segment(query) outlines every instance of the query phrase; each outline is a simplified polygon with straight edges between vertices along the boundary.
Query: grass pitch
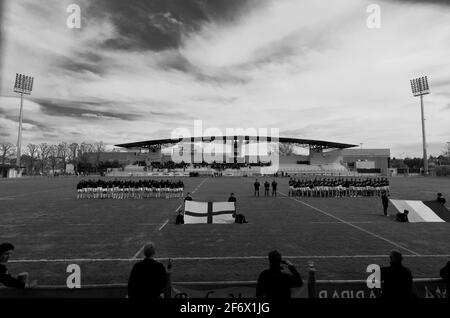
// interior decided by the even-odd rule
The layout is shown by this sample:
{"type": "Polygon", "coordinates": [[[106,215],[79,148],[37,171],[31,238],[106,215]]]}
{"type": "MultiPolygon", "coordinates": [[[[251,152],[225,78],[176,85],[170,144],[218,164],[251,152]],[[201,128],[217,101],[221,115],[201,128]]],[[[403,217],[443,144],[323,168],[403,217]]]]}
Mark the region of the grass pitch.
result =
{"type": "MultiPolygon", "coordinates": [[[[245,215],[249,223],[228,225],[205,224],[176,226],[174,222],[177,209],[183,202],[179,199],[110,200],[76,200],[76,178],[28,178],[12,180],[0,180],[0,242],[12,242],[16,247],[9,268],[12,273],[28,271],[32,279],[38,279],[39,285],[65,285],[67,276],[66,269],[68,264],[80,264],[83,284],[109,284],[126,283],[132,265],[142,256],[140,252],[144,243],[151,240],[157,244],[157,257],[165,264],[170,257],[173,261],[173,281],[237,281],[256,280],[260,272],[267,267],[267,253],[272,249],[277,249],[287,258],[296,264],[302,275],[306,278],[308,261],[315,261],[317,279],[367,279],[366,266],[373,263],[384,265],[388,263],[388,254],[391,249],[398,249],[405,255],[405,266],[410,267],[415,278],[426,277],[438,277],[439,270],[450,257],[450,223],[424,223],[402,224],[382,215],[381,199],[377,198],[287,198],[288,178],[278,178],[278,197],[253,197],[252,178],[216,178],[184,178],[186,192],[194,192],[193,199],[201,201],[226,201],[231,191],[236,194],[238,212],[245,215]]],[[[440,191],[450,200],[450,178],[397,177],[391,179],[391,199],[432,200],[440,191]]],[[[390,205],[388,212],[394,215],[395,209],[390,205]]]]}

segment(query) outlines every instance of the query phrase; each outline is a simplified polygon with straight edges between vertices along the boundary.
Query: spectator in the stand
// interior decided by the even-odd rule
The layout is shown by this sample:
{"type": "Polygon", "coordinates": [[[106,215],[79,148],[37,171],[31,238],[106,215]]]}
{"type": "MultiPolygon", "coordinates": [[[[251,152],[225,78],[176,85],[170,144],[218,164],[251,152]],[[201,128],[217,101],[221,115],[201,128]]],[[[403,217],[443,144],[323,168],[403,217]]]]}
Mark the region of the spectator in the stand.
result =
{"type": "Polygon", "coordinates": [[[387,195],[386,191],[383,191],[381,198],[383,207],[383,212],[385,216],[389,215],[387,214],[389,199],[387,195]]]}
{"type": "Polygon", "coordinates": [[[37,283],[34,281],[28,285],[28,273],[20,273],[17,278],[12,276],[8,271],[6,264],[9,260],[11,256],[14,249],[13,245],[9,243],[2,243],[0,246],[0,284],[4,284],[2,285],[13,288],[19,288],[19,289],[27,287],[32,287],[37,283]]]}
{"type": "Polygon", "coordinates": [[[450,298],[450,261],[448,261],[446,265],[440,270],[440,275],[441,277],[444,281],[446,285],[446,290],[447,298],[450,298]]]}
{"type": "Polygon", "coordinates": [[[254,196],[258,196],[259,198],[259,192],[260,184],[258,180],[256,179],[254,183],[254,196]]]}
{"type": "Polygon", "coordinates": [[[408,210],[404,210],[404,212],[403,213],[399,212],[396,215],[396,221],[401,222],[409,222],[408,216],[409,212],[408,210]]]}
{"type": "Polygon", "coordinates": [[[286,299],[291,298],[291,288],[299,287],[303,286],[303,282],[301,276],[292,263],[286,260],[283,260],[281,254],[275,250],[268,253],[269,263],[269,269],[264,270],[259,276],[257,284],[256,293],[256,298],[281,299],[286,299]],[[286,264],[290,274],[283,271],[282,264],[286,264]]]}
{"type": "Polygon", "coordinates": [[[264,195],[267,196],[269,196],[270,184],[267,180],[264,182],[264,187],[265,191],[264,195]]]}
{"type": "Polygon", "coordinates": [[[139,301],[159,298],[166,286],[167,278],[167,273],[163,264],[154,260],[155,250],[155,245],[151,242],[144,246],[143,252],[145,257],[143,260],[134,265],[130,274],[128,282],[128,297],[132,300],[137,300],[139,301]]]}
{"type": "Polygon", "coordinates": [[[187,195],[184,200],[187,201],[192,201],[193,200],[190,193],[187,193],[187,195]]]}
{"type": "Polygon", "coordinates": [[[390,267],[381,267],[381,281],[384,283],[382,289],[382,293],[381,297],[390,299],[401,298],[412,298],[414,297],[412,289],[413,289],[413,277],[411,271],[407,268],[403,266],[402,262],[403,258],[401,253],[393,249],[390,253],[390,267]]]}
{"type": "Polygon", "coordinates": [[[439,193],[438,192],[436,201],[444,205],[445,205],[446,201],[442,194],[443,193],[439,193]]]}
{"type": "Polygon", "coordinates": [[[273,179],[271,186],[272,184],[272,196],[277,196],[277,182],[274,180],[273,179]]]}

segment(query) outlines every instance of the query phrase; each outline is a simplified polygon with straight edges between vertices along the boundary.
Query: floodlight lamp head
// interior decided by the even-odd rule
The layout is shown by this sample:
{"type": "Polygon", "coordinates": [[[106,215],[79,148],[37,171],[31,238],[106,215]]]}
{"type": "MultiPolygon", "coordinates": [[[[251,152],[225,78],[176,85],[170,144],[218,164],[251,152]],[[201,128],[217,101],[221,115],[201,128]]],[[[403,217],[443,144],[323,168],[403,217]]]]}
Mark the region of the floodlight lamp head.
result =
{"type": "Polygon", "coordinates": [[[429,88],[429,86],[427,76],[422,77],[418,78],[417,78],[410,81],[411,85],[412,92],[414,96],[418,96],[425,95],[430,93],[429,88]]]}

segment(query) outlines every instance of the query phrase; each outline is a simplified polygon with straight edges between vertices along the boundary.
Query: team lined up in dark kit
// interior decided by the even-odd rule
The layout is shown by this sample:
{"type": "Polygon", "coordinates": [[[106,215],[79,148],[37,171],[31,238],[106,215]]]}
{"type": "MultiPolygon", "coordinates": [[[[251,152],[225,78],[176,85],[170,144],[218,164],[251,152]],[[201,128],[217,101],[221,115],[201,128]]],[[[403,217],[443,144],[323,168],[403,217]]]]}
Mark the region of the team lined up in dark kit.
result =
{"type": "Polygon", "coordinates": [[[373,196],[379,196],[384,193],[389,194],[390,187],[388,178],[340,178],[323,178],[295,179],[291,178],[289,181],[289,196],[325,197],[350,197],[373,196]]]}
{"type": "Polygon", "coordinates": [[[117,199],[126,199],[130,198],[134,199],[155,198],[176,198],[183,197],[184,183],[180,180],[176,181],[164,180],[149,180],[151,179],[132,181],[134,180],[115,180],[107,181],[99,179],[100,180],[82,180],[77,183],[77,199],[104,199],[108,198],[117,199]]]}

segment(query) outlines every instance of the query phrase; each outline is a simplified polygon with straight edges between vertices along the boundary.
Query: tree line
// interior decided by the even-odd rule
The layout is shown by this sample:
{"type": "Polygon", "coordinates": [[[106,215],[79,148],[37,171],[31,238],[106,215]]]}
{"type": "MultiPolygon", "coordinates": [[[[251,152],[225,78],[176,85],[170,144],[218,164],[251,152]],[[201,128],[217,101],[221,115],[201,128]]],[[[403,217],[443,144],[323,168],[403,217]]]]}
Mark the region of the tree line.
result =
{"type": "MultiPolygon", "coordinates": [[[[107,166],[117,167],[119,163],[109,164],[100,161],[100,154],[106,150],[106,145],[101,141],[93,143],[84,142],[80,143],[73,143],[61,142],[57,144],[42,143],[38,144],[30,143],[22,150],[21,161],[21,166],[26,169],[26,173],[31,175],[36,174],[45,174],[49,172],[61,171],[66,174],[68,164],[74,165],[74,172],[96,172],[103,169],[107,166]]],[[[14,164],[17,157],[16,150],[16,145],[8,142],[0,142],[0,164],[14,164]]]]}

